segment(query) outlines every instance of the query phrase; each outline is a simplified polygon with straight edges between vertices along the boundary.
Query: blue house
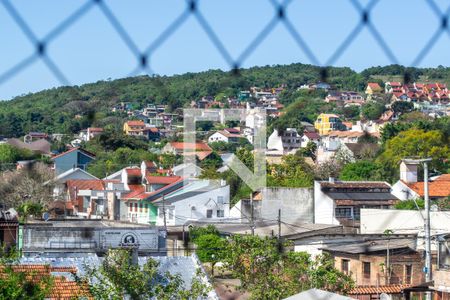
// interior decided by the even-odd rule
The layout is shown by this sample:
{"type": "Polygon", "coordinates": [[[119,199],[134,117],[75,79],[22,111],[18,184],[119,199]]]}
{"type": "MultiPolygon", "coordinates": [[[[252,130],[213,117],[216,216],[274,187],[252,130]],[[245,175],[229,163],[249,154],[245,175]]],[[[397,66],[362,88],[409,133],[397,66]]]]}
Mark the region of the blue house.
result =
{"type": "Polygon", "coordinates": [[[87,169],[87,165],[93,160],[95,159],[95,155],[83,149],[79,148],[74,148],[55,156],[52,159],[54,163],[56,175],[61,174],[71,169],[78,168],[85,170],[87,169]]]}

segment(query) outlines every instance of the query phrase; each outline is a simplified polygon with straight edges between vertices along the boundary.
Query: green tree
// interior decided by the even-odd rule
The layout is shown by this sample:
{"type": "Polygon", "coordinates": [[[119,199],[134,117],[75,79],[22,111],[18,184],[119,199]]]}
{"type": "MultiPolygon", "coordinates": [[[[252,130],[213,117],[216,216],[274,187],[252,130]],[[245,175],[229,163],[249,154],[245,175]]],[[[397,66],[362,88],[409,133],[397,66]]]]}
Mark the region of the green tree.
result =
{"type": "Polygon", "coordinates": [[[381,168],[379,165],[371,161],[366,160],[358,161],[344,165],[340,174],[340,179],[346,181],[354,181],[375,180],[382,180],[379,173],[381,168]]]}
{"type": "Polygon", "coordinates": [[[441,131],[436,130],[426,131],[418,129],[412,129],[400,132],[397,136],[387,141],[385,145],[384,150],[378,158],[377,161],[388,169],[392,171],[396,174],[401,159],[409,157],[432,157],[431,167],[443,172],[447,172],[450,155],[449,141],[441,131]]]}
{"type": "Polygon", "coordinates": [[[351,105],[351,106],[344,107],[342,110],[343,115],[346,119],[353,120],[358,118],[360,114],[360,109],[359,107],[355,105],[351,105]]]}
{"type": "Polygon", "coordinates": [[[179,275],[173,275],[169,273],[162,274],[158,270],[158,262],[150,258],[147,261],[142,267],[132,263],[132,259],[129,251],[122,249],[109,250],[101,265],[97,268],[85,265],[86,275],[76,280],[80,282],[87,282],[91,293],[95,299],[113,300],[120,300],[126,297],[133,300],[157,298],[162,300],[181,299],[196,299],[207,294],[208,289],[205,285],[201,283],[198,277],[193,279],[190,290],[183,289],[183,281],[179,275]]]}
{"type": "Polygon", "coordinates": [[[407,113],[413,111],[414,107],[414,106],[412,102],[402,101],[395,101],[391,106],[392,110],[396,113],[401,114],[407,113]]]}
{"type": "Polygon", "coordinates": [[[406,200],[398,202],[395,206],[395,209],[404,210],[413,210],[424,209],[424,200],[422,199],[419,199],[415,200],[406,200]]]}
{"type": "Polygon", "coordinates": [[[282,158],[281,164],[276,164],[269,166],[269,173],[267,177],[267,183],[269,186],[282,187],[308,187],[312,186],[314,178],[314,173],[311,167],[305,162],[303,157],[295,155],[287,155],[282,158]]]}
{"type": "Polygon", "coordinates": [[[202,235],[195,239],[196,249],[196,253],[201,262],[207,262],[211,264],[211,269],[212,277],[214,277],[214,271],[215,265],[223,259],[224,255],[224,249],[225,243],[224,239],[219,236],[215,234],[206,234],[202,235]]]}
{"type": "Polygon", "coordinates": [[[241,281],[240,288],[251,292],[251,299],[281,299],[311,288],[323,289],[344,294],[353,288],[354,284],[351,278],[334,268],[334,261],[329,255],[319,255],[314,259],[305,252],[286,252],[280,251],[280,246],[287,247],[289,243],[280,243],[277,239],[270,237],[262,237],[247,235],[234,235],[228,240],[226,254],[224,261],[227,268],[231,271],[233,276],[241,281]]]}
{"type": "Polygon", "coordinates": [[[385,109],[384,105],[376,102],[368,102],[362,106],[361,111],[363,117],[369,120],[376,120],[380,118],[385,109]]]}
{"type": "Polygon", "coordinates": [[[51,289],[53,285],[53,279],[50,274],[32,273],[27,273],[17,270],[14,266],[19,257],[19,253],[13,250],[7,250],[3,247],[0,247],[0,299],[17,300],[27,299],[34,300],[43,300],[48,298],[51,289]]]}

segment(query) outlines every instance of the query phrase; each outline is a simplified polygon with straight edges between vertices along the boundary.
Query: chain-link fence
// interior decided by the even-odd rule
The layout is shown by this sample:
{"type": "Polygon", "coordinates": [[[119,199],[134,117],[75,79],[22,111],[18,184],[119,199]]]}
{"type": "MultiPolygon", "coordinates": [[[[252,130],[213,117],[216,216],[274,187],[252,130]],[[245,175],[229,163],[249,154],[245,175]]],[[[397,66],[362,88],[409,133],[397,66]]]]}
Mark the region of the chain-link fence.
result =
{"type": "MultiPolygon", "coordinates": [[[[153,54],[184,25],[189,18],[194,18],[202,30],[233,73],[239,75],[239,70],[266,38],[272,34],[276,26],[282,25],[295,42],[304,57],[312,64],[324,67],[334,65],[344,54],[365,28],[374,40],[374,45],[380,48],[390,63],[396,64],[402,62],[392,48],[376,25],[380,18],[375,22],[372,17],[373,11],[380,1],[375,0],[367,1],[356,0],[342,1],[343,5],[351,4],[352,9],[359,15],[359,20],[327,59],[320,59],[310,46],[304,37],[304,33],[309,30],[307,27],[297,28],[289,14],[294,1],[286,0],[279,2],[275,0],[268,0],[273,9],[272,16],[257,34],[249,40],[248,44],[239,55],[233,56],[229,50],[229,46],[225,44],[208,21],[207,12],[202,10],[202,2],[198,0],[190,0],[177,3],[185,7],[177,17],[164,28],[161,28],[160,34],[148,43],[148,47],[140,48],[119,19],[108,1],[102,0],[89,0],[84,2],[55,27],[42,36],[38,36],[33,27],[17,8],[16,2],[9,0],[1,0],[2,6],[34,48],[33,52],[16,63],[11,67],[4,69],[0,69],[0,85],[10,80],[29,67],[36,61],[41,60],[61,85],[71,84],[65,70],[61,68],[48,51],[49,47],[64,33],[77,23],[83,21],[83,17],[93,10],[98,9],[127,48],[135,59],[136,68],[128,73],[124,72],[124,76],[144,73],[155,74],[158,70],[152,70],[150,62],[154,59],[153,54]]],[[[438,22],[434,32],[429,32],[429,39],[415,56],[410,66],[418,66],[430,52],[442,36],[450,37],[450,29],[448,23],[450,11],[450,6],[445,10],[435,0],[409,1],[406,5],[424,5],[421,9],[431,11],[438,22]]],[[[414,38],[414,32],[410,32],[408,28],[402,28],[402,19],[416,17],[405,15],[399,10],[398,15],[398,28],[393,28],[400,35],[412,35],[411,43],[418,44],[419,40],[414,38]]],[[[323,67],[320,76],[323,82],[327,79],[327,69],[323,67]]],[[[255,11],[250,13],[257,13],[259,8],[255,6],[255,11]]],[[[268,2],[261,0],[261,5],[268,2]]],[[[327,28],[332,32],[335,28],[327,28]]],[[[301,9],[301,5],[294,8],[301,9]]],[[[336,28],[341,24],[335,24],[336,28]]]]}

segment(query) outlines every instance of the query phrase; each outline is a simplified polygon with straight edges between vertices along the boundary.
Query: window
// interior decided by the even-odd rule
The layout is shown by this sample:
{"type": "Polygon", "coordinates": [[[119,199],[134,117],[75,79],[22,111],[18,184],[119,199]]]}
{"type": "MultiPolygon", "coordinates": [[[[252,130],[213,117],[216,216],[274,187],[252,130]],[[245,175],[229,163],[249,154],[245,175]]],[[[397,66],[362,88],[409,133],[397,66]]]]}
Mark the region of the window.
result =
{"type": "Polygon", "coordinates": [[[224,197],[223,196],[219,196],[218,195],[217,200],[218,205],[223,205],[224,203],[224,197]]]}
{"type": "Polygon", "coordinates": [[[174,219],[174,208],[170,208],[168,212],[168,219],[170,220],[174,219]]]}
{"type": "Polygon", "coordinates": [[[404,284],[411,284],[412,274],[412,265],[405,265],[405,280],[404,284]]]}
{"type": "Polygon", "coordinates": [[[341,270],[344,274],[348,274],[349,272],[349,262],[351,262],[347,259],[342,259],[341,262],[341,270]]]}
{"type": "Polygon", "coordinates": [[[212,218],[213,210],[207,210],[206,213],[207,218],[212,218]]]}
{"type": "Polygon", "coordinates": [[[217,210],[217,217],[222,218],[220,217],[224,217],[224,210],[217,210]]]}
{"type": "Polygon", "coordinates": [[[147,213],[148,213],[148,204],[145,204],[144,207],[144,212],[147,213]]]}
{"type": "Polygon", "coordinates": [[[137,210],[138,204],[136,203],[134,203],[134,211],[137,212],[137,210]]]}
{"type": "Polygon", "coordinates": [[[363,262],[363,277],[367,279],[370,279],[371,271],[371,267],[370,262],[363,262]]]}
{"type": "Polygon", "coordinates": [[[141,212],[142,214],[143,210],[143,204],[141,203],[139,203],[139,212],[141,212]]]}
{"type": "Polygon", "coordinates": [[[353,211],[351,207],[336,207],[335,210],[335,214],[336,218],[343,218],[352,219],[353,217],[353,211]]]}

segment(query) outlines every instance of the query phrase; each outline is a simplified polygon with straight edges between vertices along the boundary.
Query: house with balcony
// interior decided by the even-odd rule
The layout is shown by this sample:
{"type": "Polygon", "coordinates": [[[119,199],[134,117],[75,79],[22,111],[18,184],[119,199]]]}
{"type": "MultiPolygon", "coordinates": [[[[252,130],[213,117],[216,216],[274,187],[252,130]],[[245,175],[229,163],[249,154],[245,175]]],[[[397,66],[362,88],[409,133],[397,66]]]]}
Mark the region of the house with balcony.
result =
{"type": "Polygon", "coordinates": [[[343,130],[344,128],[344,124],[343,126],[342,121],[338,115],[334,114],[329,114],[321,113],[317,118],[317,119],[314,124],[315,128],[321,136],[322,135],[327,134],[331,131],[339,130],[343,130]]]}
{"type": "Polygon", "coordinates": [[[328,181],[314,181],[314,223],[321,224],[326,224],[341,225],[350,229],[359,230],[360,222],[360,210],[363,208],[372,208],[387,209],[391,208],[400,201],[397,197],[393,195],[391,187],[387,182],[367,181],[337,181],[332,178],[328,181]]]}

